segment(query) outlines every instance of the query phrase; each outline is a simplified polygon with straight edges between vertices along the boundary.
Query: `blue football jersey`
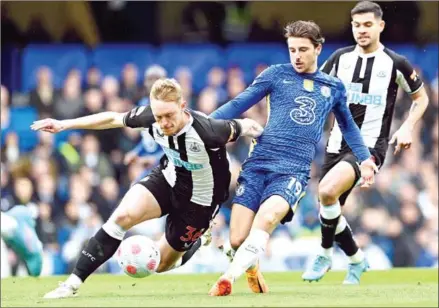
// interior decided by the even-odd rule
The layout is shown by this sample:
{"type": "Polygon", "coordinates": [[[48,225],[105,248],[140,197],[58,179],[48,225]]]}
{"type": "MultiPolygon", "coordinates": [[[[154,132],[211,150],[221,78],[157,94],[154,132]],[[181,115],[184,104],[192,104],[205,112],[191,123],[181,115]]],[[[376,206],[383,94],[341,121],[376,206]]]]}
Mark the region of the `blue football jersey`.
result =
{"type": "Polygon", "coordinates": [[[250,155],[251,159],[260,161],[264,169],[280,173],[309,173],[316,149],[323,132],[324,125],[329,113],[333,111],[346,140],[356,156],[361,161],[370,157],[369,151],[363,142],[359,129],[353,120],[347,104],[345,87],[340,80],[320,71],[313,73],[297,73],[291,64],[272,65],[261,73],[245,91],[210,115],[215,118],[226,119],[237,117],[266,96],[268,105],[268,120],[262,135],[257,139],[250,155]]]}

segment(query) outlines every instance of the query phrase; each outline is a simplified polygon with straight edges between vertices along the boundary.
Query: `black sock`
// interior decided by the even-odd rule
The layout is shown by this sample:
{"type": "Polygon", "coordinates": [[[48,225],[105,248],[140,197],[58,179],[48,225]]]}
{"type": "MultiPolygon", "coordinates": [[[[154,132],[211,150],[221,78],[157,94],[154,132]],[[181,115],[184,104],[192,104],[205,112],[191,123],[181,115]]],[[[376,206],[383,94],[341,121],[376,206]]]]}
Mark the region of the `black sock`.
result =
{"type": "Polygon", "coordinates": [[[348,257],[355,255],[358,251],[358,247],[353,237],[352,231],[351,230],[349,226],[347,225],[343,231],[335,236],[335,241],[348,257]]]}
{"type": "Polygon", "coordinates": [[[121,240],[116,239],[110,236],[101,228],[88,242],[86,247],[82,250],[79,258],[73,271],[73,274],[77,275],[83,282],[100,266],[113,256],[120,244],[121,240]]]}
{"type": "Polygon", "coordinates": [[[333,247],[334,237],[335,239],[335,233],[338,222],[340,218],[340,216],[334,219],[327,219],[323,218],[320,214],[320,219],[321,229],[322,239],[321,246],[326,249],[333,247]]]}
{"type": "Polygon", "coordinates": [[[182,261],[180,266],[181,266],[188,262],[199,248],[200,248],[202,243],[201,238],[199,238],[192,246],[182,257],[182,261]]]}

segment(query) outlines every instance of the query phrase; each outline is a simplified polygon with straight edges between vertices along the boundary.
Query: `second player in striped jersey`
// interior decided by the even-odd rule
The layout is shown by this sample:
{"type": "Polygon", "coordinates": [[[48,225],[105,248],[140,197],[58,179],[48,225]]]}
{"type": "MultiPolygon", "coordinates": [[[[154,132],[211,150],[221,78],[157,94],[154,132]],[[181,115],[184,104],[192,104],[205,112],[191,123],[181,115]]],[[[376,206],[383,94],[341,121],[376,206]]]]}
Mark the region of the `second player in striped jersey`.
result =
{"type": "MultiPolygon", "coordinates": [[[[383,13],[379,5],[368,1],[362,1],[355,6],[351,12],[353,33],[357,45],[340,49],[333,53],[322,67],[323,71],[342,80],[347,90],[349,108],[365,142],[369,148],[377,165],[382,167],[389,144],[396,144],[394,154],[398,153],[401,149],[409,149],[412,142],[412,132],[416,123],[422,116],[428,104],[428,99],[423,83],[407,59],[382,45],[380,41],[380,34],[384,29],[383,13]],[[413,104],[408,117],[403,124],[389,140],[398,86],[411,96],[413,104]]],[[[331,268],[334,239],[350,259],[348,270],[344,284],[358,284],[361,276],[368,266],[363,253],[357,246],[353,238],[352,232],[341,212],[341,207],[359,179],[360,173],[356,159],[341,133],[339,123],[335,120],[326,149],[325,163],[322,168],[319,195],[321,210],[320,218],[322,234],[321,251],[311,264],[310,268],[302,275],[303,279],[310,281],[318,281],[331,268]],[[333,216],[324,216],[328,209],[333,209],[333,216]]]]}

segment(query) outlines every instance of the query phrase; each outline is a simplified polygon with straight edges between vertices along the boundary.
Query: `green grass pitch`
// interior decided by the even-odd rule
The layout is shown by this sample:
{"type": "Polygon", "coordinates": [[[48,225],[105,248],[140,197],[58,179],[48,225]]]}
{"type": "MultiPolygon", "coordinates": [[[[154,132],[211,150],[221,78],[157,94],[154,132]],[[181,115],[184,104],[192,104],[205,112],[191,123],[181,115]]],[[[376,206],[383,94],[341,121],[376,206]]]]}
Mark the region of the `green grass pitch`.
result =
{"type": "Polygon", "coordinates": [[[265,307],[283,306],[290,307],[330,306],[343,307],[438,307],[438,269],[394,269],[389,271],[370,271],[363,276],[361,286],[345,286],[341,285],[345,272],[330,272],[318,283],[303,282],[300,277],[302,272],[276,273],[266,273],[265,276],[270,288],[269,294],[254,294],[247,288],[245,276],[235,283],[232,295],[225,297],[208,297],[207,292],[219,276],[218,274],[183,275],[156,275],[143,279],[134,279],[127,276],[92,275],[81,288],[78,296],[74,298],[55,300],[43,300],[42,296],[56,286],[58,282],[66,277],[20,278],[9,278],[1,280],[1,307],[132,307],[151,306],[174,307],[221,307],[225,306],[238,307],[265,307]]]}

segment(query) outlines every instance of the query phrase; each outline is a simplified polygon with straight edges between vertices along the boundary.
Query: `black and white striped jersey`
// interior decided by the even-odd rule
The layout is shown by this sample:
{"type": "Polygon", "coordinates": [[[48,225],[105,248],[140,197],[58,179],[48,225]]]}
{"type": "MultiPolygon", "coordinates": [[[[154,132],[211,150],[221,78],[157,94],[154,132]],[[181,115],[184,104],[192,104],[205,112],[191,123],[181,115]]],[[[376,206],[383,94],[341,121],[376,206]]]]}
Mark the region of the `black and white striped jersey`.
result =
{"type": "MultiPolygon", "coordinates": [[[[424,84],[406,58],[381,45],[378,50],[369,54],[361,54],[358,46],[352,46],[339,49],[332,54],[322,66],[321,70],[342,80],[347,90],[349,108],[355,121],[360,129],[366,145],[377,152],[384,158],[388,147],[388,142],[398,88],[399,85],[409,94],[415,93],[421,89],[424,84]]],[[[326,151],[330,153],[342,153],[350,150],[341,134],[339,124],[335,121],[329,138],[326,151]]]]}
{"type": "Polygon", "coordinates": [[[189,110],[190,120],[186,126],[177,134],[173,136],[165,136],[155,120],[150,107],[136,107],[124,116],[124,125],[133,128],[145,128],[154,139],[163,149],[165,154],[161,161],[161,170],[179,201],[186,200],[204,206],[218,205],[227,200],[231,178],[231,174],[229,170],[229,163],[225,146],[229,139],[232,130],[231,125],[235,127],[235,135],[233,139],[237,138],[240,130],[235,121],[219,120],[209,118],[200,112],[189,110]]]}

